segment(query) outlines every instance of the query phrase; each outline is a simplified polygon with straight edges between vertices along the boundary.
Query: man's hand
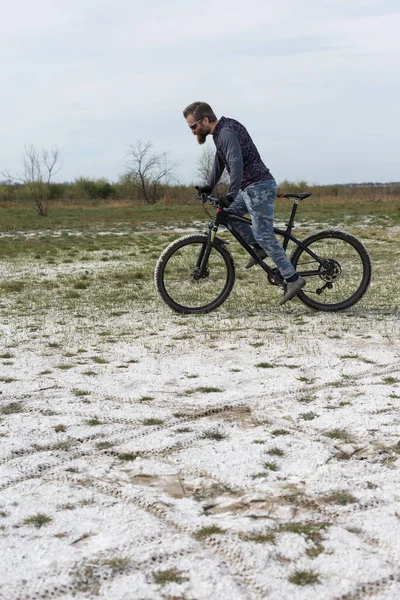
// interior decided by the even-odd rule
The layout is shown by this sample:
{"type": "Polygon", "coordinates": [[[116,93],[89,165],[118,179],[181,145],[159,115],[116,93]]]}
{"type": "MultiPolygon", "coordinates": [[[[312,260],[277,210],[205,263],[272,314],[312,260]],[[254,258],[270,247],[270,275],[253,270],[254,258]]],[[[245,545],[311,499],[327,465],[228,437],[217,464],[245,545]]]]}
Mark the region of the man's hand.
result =
{"type": "Polygon", "coordinates": [[[218,204],[220,208],[225,208],[229,207],[232,203],[234,199],[231,195],[225,195],[227,196],[223,196],[218,199],[218,204]]]}
{"type": "Polygon", "coordinates": [[[206,185],[206,186],[199,187],[201,186],[196,186],[196,188],[199,194],[203,194],[210,195],[212,191],[212,189],[210,186],[206,185]]]}

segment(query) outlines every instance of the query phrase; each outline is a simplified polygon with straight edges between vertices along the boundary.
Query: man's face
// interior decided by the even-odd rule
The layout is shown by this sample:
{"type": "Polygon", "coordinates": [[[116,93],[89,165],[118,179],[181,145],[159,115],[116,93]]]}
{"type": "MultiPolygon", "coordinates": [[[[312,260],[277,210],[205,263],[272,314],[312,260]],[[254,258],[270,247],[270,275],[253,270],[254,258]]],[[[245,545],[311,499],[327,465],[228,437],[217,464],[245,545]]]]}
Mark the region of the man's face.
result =
{"type": "Polygon", "coordinates": [[[207,135],[210,133],[211,129],[209,123],[208,117],[204,117],[204,118],[200,120],[196,120],[192,114],[187,116],[186,120],[193,134],[196,135],[199,144],[204,144],[206,140],[207,135]]]}

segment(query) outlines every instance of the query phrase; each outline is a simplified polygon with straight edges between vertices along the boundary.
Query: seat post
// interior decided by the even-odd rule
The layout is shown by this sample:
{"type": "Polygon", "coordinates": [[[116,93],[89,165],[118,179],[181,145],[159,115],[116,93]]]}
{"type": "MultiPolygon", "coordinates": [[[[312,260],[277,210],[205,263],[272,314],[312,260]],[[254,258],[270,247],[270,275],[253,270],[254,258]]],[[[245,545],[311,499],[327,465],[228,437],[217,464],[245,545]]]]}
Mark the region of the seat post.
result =
{"type": "MultiPolygon", "coordinates": [[[[289,221],[287,224],[287,233],[291,234],[294,224],[294,220],[297,209],[299,203],[299,199],[295,198],[293,202],[293,205],[289,221]]],[[[286,246],[288,242],[288,238],[287,237],[285,241],[286,246]]]]}

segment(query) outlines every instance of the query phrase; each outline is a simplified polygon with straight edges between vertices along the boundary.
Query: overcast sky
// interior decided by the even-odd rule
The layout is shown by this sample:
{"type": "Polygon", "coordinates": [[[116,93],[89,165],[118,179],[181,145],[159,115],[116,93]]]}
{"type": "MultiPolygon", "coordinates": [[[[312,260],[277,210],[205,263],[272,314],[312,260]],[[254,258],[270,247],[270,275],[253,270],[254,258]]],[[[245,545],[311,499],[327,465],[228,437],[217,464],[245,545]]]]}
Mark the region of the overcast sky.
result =
{"type": "MultiPolygon", "coordinates": [[[[128,149],[136,140],[151,141],[157,150],[168,152],[171,160],[181,163],[175,172],[182,183],[196,182],[197,160],[202,151],[181,114],[186,105],[198,99],[210,103],[217,115],[235,118],[247,127],[263,158],[277,180],[305,180],[311,183],[400,181],[400,0],[227,0],[191,2],[171,0],[0,0],[0,26],[1,86],[0,171],[19,171],[23,146],[31,144],[40,149],[57,145],[62,156],[62,169],[56,180],[71,181],[78,177],[105,177],[115,182],[124,171],[128,149]]],[[[205,145],[215,148],[211,137],[205,145]]]]}

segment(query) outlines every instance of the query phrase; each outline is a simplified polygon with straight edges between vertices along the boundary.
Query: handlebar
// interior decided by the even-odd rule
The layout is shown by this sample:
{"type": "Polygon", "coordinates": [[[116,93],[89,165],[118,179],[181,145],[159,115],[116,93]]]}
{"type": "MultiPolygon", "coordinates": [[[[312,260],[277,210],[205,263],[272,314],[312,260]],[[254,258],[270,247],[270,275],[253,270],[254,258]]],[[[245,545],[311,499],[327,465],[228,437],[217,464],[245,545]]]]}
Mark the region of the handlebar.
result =
{"type": "Polygon", "coordinates": [[[213,206],[214,208],[218,208],[219,206],[218,202],[218,198],[212,196],[205,193],[201,193],[198,186],[196,186],[196,188],[198,195],[197,197],[201,202],[203,206],[209,201],[213,206]]]}

